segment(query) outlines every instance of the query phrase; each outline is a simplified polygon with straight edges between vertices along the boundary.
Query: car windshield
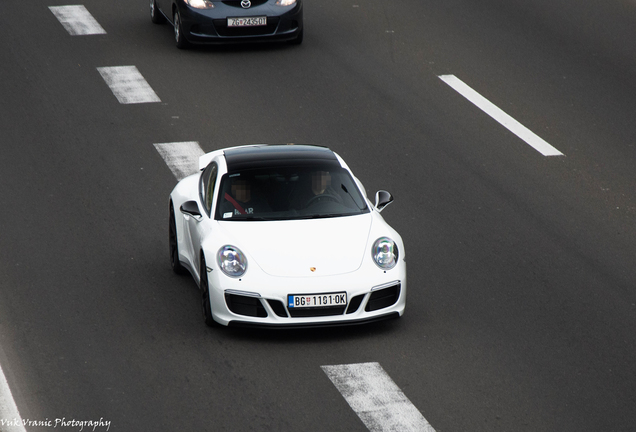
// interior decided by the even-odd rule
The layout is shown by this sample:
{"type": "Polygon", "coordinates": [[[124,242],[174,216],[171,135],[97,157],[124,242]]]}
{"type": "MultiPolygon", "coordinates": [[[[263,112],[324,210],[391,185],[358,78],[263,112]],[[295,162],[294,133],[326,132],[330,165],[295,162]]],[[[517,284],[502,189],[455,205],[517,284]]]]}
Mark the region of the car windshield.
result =
{"type": "Polygon", "coordinates": [[[227,221],[280,220],[307,219],[357,215],[369,211],[365,200],[348,171],[340,167],[318,165],[314,166],[269,167],[261,169],[252,169],[225,174],[222,178],[216,208],[215,219],[227,221]]]}

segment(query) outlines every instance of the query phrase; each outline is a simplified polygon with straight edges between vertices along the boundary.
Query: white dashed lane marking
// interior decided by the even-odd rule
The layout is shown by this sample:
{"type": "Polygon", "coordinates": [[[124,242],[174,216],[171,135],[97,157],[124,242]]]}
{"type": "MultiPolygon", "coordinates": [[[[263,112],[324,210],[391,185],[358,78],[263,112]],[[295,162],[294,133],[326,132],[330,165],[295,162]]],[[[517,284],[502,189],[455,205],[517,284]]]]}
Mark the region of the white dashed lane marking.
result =
{"type": "Polygon", "coordinates": [[[351,407],[371,432],[386,432],[390,431],[411,432],[435,432],[434,429],[403,393],[384,370],[378,362],[327,366],[320,366],[351,407]]]}
{"type": "Polygon", "coordinates": [[[0,431],[5,432],[26,432],[22,419],[18,410],[1,366],[0,367],[0,431]]]}
{"type": "Polygon", "coordinates": [[[53,13],[70,35],[83,35],[106,34],[106,32],[83,5],[71,5],[67,6],[53,6],[49,7],[52,13],[53,13]]]}
{"type": "Polygon", "coordinates": [[[561,152],[542,139],[489,101],[459,79],[453,75],[442,75],[438,77],[479,108],[528,144],[545,156],[564,156],[561,152]]]}
{"type": "Polygon", "coordinates": [[[167,143],[153,144],[166,163],[178,181],[198,171],[199,166],[198,163],[199,157],[203,155],[204,151],[200,147],[198,142],[176,142],[172,143],[167,143]]]}
{"type": "Polygon", "coordinates": [[[114,67],[98,67],[97,69],[113,93],[117,98],[121,104],[131,104],[161,102],[158,96],[146,81],[135,66],[116,66],[114,67]]]}

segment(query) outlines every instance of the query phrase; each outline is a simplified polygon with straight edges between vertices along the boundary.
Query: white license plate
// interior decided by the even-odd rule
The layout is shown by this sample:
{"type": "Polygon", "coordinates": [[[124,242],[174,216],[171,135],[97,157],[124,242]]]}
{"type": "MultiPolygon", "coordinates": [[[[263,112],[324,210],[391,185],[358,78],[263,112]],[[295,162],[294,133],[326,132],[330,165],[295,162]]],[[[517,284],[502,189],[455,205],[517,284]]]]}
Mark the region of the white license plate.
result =
{"type": "Polygon", "coordinates": [[[263,26],[267,25],[267,19],[266,15],[261,17],[255,17],[233,18],[227,18],[227,23],[228,27],[244,27],[259,26],[263,26]]]}
{"type": "Polygon", "coordinates": [[[288,307],[291,308],[320,307],[329,307],[346,306],[347,302],[347,292],[337,292],[339,293],[321,294],[295,295],[288,295],[288,307]]]}

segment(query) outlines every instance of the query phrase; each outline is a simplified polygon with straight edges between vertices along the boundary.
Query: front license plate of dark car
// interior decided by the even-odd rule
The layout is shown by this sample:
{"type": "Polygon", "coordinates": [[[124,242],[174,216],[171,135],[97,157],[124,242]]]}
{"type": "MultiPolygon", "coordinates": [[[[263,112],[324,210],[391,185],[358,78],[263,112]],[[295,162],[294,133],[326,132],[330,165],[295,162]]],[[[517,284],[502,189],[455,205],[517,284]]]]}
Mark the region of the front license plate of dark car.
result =
{"type": "Polygon", "coordinates": [[[246,27],[259,26],[263,26],[267,25],[267,19],[266,15],[261,17],[253,17],[231,18],[227,18],[227,27],[246,27]]]}
{"type": "Polygon", "coordinates": [[[288,295],[288,308],[323,307],[329,307],[346,306],[347,302],[347,292],[337,292],[339,293],[319,294],[288,295]]]}

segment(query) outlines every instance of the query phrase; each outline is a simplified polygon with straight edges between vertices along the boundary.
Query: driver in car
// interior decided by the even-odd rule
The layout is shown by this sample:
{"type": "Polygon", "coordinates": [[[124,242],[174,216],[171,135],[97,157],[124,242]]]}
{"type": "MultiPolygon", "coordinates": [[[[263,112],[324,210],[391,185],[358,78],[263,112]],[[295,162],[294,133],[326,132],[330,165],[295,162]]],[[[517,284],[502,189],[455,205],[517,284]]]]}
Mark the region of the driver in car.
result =
{"type": "Polygon", "coordinates": [[[332,176],[328,171],[316,171],[312,173],[312,185],[311,187],[313,195],[309,199],[307,205],[312,204],[317,201],[335,201],[342,204],[342,199],[336,191],[331,185],[332,176]]]}
{"type": "Polygon", "coordinates": [[[252,193],[252,187],[251,182],[247,179],[236,177],[231,180],[230,191],[225,193],[223,202],[221,206],[223,218],[229,218],[235,216],[256,214],[271,211],[270,207],[262,196],[252,193]]]}

